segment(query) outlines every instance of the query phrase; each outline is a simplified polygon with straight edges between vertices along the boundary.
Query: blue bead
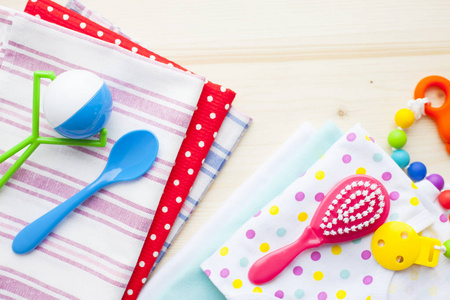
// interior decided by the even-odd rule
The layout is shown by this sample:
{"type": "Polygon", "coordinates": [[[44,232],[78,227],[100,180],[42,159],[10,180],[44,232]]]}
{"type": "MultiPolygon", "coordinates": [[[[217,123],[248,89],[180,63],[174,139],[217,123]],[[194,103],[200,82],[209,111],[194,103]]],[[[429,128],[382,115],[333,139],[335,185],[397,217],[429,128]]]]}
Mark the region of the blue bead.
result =
{"type": "Polygon", "coordinates": [[[410,161],[410,157],[407,151],[400,149],[401,150],[396,150],[392,153],[391,157],[399,166],[399,167],[403,169],[404,168],[408,165],[410,161]]]}
{"type": "Polygon", "coordinates": [[[427,171],[426,167],[423,163],[419,162],[414,162],[408,167],[407,172],[410,178],[414,181],[419,181],[425,178],[427,171]]]}

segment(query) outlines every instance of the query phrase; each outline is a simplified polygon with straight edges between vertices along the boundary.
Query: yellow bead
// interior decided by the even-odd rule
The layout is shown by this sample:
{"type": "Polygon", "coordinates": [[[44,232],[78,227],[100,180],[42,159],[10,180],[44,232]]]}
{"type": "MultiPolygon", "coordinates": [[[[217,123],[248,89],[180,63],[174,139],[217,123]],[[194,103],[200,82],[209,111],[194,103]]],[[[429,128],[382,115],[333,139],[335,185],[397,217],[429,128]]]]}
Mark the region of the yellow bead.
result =
{"type": "Polygon", "coordinates": [[[411,110],[407,109],[400,109],[395,115],[395,122],[397,125],[398,126],[402,128],[407,128],[411,126],[414,123],[415,119],[414,114],[411,110]]]}

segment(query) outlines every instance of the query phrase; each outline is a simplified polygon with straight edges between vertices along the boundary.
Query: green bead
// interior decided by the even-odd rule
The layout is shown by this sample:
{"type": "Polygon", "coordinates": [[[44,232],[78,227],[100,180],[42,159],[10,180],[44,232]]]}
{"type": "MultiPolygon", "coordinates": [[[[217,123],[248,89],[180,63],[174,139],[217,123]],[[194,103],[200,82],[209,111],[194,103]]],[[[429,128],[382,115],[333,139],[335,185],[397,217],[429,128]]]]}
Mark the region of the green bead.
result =
{"type": "Polygon", "coordinates": [[[446,253],[445,251],[444,256],[450,259],[450,239],[446,241],[443,244],[443,245],[446,249],[446,253]]]}
{"type": "Polygon", "coordinates": [[[403,130],[397,129],[395,129],[390,132],[388,136],[388,142],[391,147],[398,149],[402,148],[406,143],[407,142],[407,138],[406,134],[403,130]]]}

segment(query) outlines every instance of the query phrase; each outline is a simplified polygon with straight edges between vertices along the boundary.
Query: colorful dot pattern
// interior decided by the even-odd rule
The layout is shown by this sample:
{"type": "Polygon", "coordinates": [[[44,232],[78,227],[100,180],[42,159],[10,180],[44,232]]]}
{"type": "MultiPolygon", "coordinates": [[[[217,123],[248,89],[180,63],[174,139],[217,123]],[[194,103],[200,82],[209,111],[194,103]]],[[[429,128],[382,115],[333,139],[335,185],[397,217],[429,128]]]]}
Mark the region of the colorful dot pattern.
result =
{"type": "MultiPolygon", "coordinates": [[[[303,252],[279,275],[280,279],[269,282],[260,287],[248,282],[248,270],[257,259],[296,240],[313,218],[315,210],[331,188],[345,177],[356,174],[365,174],[373,177],[383,183],[388,191],[391,202],[390,217],[405,220],[416,215],[424,209],[415,190],[415,186],[403,172],[364,131],[359,125],[334,145],[332,149],[309,170],[286,189],[283,194],[276,198],[243,226],[227,243],[230,253],[226,256],[216,253],[202,264],[203,269],[212,270],[210,278],[225,295],[236,295],[238,289],[241,296],[247,293],[260,293],[274,299],[371,299],[371,295],[381,287],[385,288],[390,283],[376,276],[386,271],[375,262],[370,247],[371,236],[362,237],[347,243],[337,244],[327,244],[303,252]],[[230,269],[230,275],[226,278],[221,277],[220,272],[225,268],[230,269]],[[242,264],[242,257],[248,258],[248,264],[242,264]],[[236,286],[235,282],[238,278],[242,282],[236,286]]],[[[442,225],[445,214],[439,218],[442,225]]]]}

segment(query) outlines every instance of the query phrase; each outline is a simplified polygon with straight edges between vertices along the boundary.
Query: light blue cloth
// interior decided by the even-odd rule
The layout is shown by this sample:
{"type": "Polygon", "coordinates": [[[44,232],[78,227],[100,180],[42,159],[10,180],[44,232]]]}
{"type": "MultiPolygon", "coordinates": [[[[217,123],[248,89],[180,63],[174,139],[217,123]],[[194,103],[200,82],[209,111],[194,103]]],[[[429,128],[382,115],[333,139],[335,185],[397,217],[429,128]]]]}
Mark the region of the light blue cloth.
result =
{"type": "Polygon", "coordinates": [[[170,300],[180,299],[187,300],[206,300],[225,299],[222,294],[209,279],[200,268],[200,264],[206,259],[225,242],[250,218],[300,176],[322,156],[343,134],[334,123],[328,122],[312,137],[308,141],[289,161],[283,162],[283,166],[272,176],[272,180],[261,185],[261,189],[257,193],[255,192],[254,197],[246,200],[234,216],[230,216],[229,223],[209,239],[207,244],[199,245],[198,250],[198,255],[184,262],[173,276],[173,280],[157,291],[154,289],[142,292],[140,299],[147,299],[170,300]]]}

